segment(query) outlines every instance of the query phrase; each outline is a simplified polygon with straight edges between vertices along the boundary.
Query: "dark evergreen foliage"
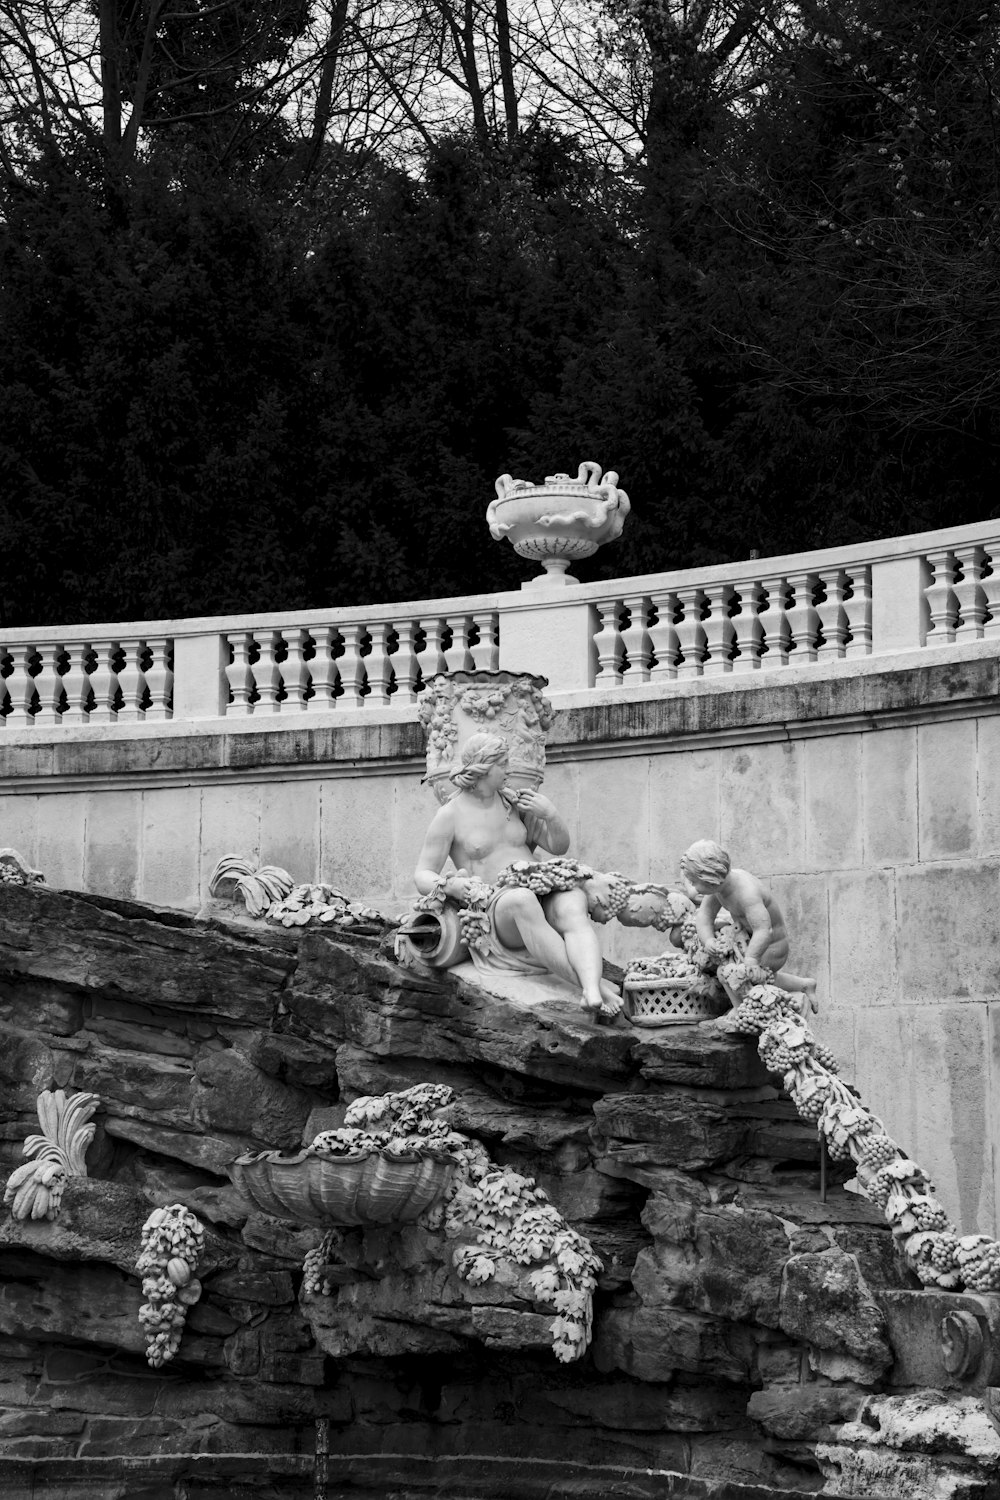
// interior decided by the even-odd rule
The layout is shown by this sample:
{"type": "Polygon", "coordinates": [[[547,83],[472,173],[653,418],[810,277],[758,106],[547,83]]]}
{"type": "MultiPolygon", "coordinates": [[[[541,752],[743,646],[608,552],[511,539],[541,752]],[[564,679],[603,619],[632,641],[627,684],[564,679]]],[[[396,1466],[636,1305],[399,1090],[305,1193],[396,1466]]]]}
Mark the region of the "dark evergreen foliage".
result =
{"type": "MultiPolygon", "coordinates": [[[[994,515],[1000,384],[997,145],[992,90],[999,30],[988,9],[950,0],[881,0],[862,6],[810,6],[739,112],[715,106],[710,63],[691,46],[662,42],[645,175],[615,174],[589,160],[573,140],[536,130],[490,145],[460,133],[438,141],[409,173],[328,149],[319,189],[305,191],[278,126],[255,137],[254,149],[221,154],[215,116],[209,146],[196,121],[150,133],[153,145],[115,179],[96,139],[71,139],[0,181],[0,513],[6,542],[2,589],[5,624],[138,619],[443,596],[518,584],[530,566],[490,540],[483,515],[500,472],[537,479],[591,457],[617,470],[635,505],[623,540],[577,570],[585,577],[625,575],[846,542],[994,515]]],[[[197,28],[181,40],[194,59],[227,41],[197,28]]],[[[266,46],[283,45],[300,18],[290,3],[266,46]]],[[[239,91],[241,70],[213,74],[213,89],[239,91]]]]}

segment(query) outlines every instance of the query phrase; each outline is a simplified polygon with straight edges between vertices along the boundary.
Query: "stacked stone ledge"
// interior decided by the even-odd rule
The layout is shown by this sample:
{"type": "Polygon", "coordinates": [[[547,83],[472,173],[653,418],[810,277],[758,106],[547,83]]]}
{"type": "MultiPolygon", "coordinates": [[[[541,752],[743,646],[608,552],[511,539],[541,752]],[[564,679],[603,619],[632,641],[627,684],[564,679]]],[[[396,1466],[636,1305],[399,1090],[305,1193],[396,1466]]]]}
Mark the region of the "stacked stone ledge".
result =
{"type": "Polygon", "coordinates": [[[285,1464],[293,1494],[298,1458],[312,1455],[316,1418],[329,1420],[333,1455],[394,1453],[482,1460],[574,1460],[603,1494],[597,1466],[681,1472],[699,1483],[748,1482],[776,1490],[886,1495],[906,1466],[912,1495],[960,1479],[968,1496],[987,1496],[1000,1447],[982,1399],[983,1364],[939,1393],[953,1425],[912,1413],[911,1430],[926,1433],[900,1460],[901,1401],[917,1398],[895,1385],[894,1310],[915,1286],[879,1210],[835,1185],[853,1167],[834,1162],[827,1202],[820,1200],[816,1131],[782,1095],[751,1042],[688,1027],[658,1033],[594,1027],[570,1007],[517,1008],[446,976],[428,980],[400,970],[371,937],[300,929],[246,930],[131,904],[11,886],[0,892],[0,1011],[7,1041],[1,1055],[4,1172],[16,1167],[43,1089],[96,1093],[102,1102],[84,1179],[69,1179],[56,1221],[0,1219],[0,1440],[11,1479],[33,1463],[63,1461],[60,1495],[83,1495],[88,1466],[142,1456],[209,1468],[215,1453],[244,1455],[244,1476],[285,1464]],[[227,1165],[244,1151],[296,1151],[322,1131],[341,1128],[347,1103],[432,1081],[454,1090],[451,1122],[504,1166],[533,1179],[600,1258],[591,1353],[563,1367],[552,1358],[550,1329],[511,1285],[462,1283],[451,1268],[443,1235],[423,1226],[345,1230],[330,1263],[331,1295],[302,1290],[302,1263],[323,1237],[255,1212],[228,1180],[227,1165]],[[175,1357],[158,1377],[148,1371],[135,1263],[150,1210],[176,1202],[206,1226],[197,1271],[202,1297],[189,1308],[175,1357]]]}

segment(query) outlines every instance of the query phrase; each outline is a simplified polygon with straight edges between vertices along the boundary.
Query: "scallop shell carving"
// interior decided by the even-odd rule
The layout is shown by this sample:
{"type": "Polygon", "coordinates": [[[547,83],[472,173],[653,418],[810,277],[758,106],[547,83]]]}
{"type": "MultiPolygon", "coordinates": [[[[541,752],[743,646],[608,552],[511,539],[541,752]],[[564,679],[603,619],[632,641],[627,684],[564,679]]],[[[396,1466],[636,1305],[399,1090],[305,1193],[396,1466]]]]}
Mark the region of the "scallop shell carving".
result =
{"type": "Polygon", "coordinates": [[[456,1164],[453,1158],[418,1154],[389,1157],[378,1152],[331,1158],[318,1155],[308,1148],[291,1157],[273,1151],[239,1157],[228,1170],[235,1186],[264,1212],[290,1222],[326,1227],[332,1225],[354,1226],[413,1222],[443,1194],[456,1164]]]}

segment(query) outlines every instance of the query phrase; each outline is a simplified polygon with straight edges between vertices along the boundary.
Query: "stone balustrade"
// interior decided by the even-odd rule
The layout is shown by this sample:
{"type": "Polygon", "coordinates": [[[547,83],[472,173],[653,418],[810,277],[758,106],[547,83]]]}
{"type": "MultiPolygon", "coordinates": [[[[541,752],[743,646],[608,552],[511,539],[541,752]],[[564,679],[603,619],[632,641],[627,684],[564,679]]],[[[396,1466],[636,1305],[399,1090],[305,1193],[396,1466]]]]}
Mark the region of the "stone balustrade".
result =
{"type": "Polygon", "coordinates": [[[9,732],[35,727],[271,716],[371,708],[408,709],[429,677],[443,670],[502,667],[543,673],[554,693],[667,685],[696,678],[845,662],[992,638],[1000,643],[1000,520],[870,543],[586,585],[547,576],[529,581],[519,591],[353,609],[89,626],[61,626],[11,632],[0,643],[0,714],[9,732]]]}

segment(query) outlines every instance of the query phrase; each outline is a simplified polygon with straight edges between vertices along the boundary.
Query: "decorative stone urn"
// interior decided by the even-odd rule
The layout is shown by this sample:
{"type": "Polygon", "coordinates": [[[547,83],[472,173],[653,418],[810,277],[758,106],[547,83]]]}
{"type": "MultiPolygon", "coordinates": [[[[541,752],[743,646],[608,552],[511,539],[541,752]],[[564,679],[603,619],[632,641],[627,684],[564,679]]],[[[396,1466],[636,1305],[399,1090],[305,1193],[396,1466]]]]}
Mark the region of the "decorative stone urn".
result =
{"type": "Polygon", "coordinates": [[[543,779],[545,762],[545,734],[553,721],[553,709],[541,691],[547,684],[545,677],[506,671],[459,671],[432,677],[420,699],[418,712],[427,736],[427,780],[441,804],[449,801],[455,789],[448,776],[458,763],[463,745],[475,733],[486,731],[500,734],[507,742],[509,754],[508,784],[514,789],[538,787],[543,779]]]}
{"type": "Polygon", "coordinates": [[[581,463],[576,480],[564,473],[546,477],[543,486],[502,474],[496,481],[496,496],[486,511],[491,534],[495,540],[509,539],[518,555],[542,562],[545,576],[557,582],[573,560],[590,556],[604,543],[619,538],[631,505],[627,494],[617,486],[618,474],[612,470],[603,475],[599,464],[589,461],[581,463]]]}

